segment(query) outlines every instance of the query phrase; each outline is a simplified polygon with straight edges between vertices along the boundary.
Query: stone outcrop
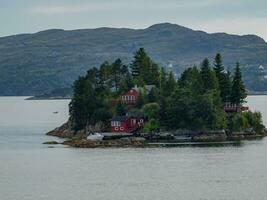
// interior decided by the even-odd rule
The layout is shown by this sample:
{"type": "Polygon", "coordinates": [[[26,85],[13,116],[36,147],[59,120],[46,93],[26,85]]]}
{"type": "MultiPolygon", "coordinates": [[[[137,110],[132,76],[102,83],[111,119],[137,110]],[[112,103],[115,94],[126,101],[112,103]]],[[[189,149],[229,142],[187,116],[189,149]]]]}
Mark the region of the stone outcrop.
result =
{"type": "Polygon", "coordinates": [[[192,137],[192,141],[195,142],[222,142],[227,140],[227,137],[225,133],[216,134],[214,133],[215,134],[207,133],[202,133],[204,134],[200,134],[192,137]]]}
{"type": "Polygon", "coordinates": [[[106,140],[96,141],[83,139],[77,140],[78,139],[67,140],[62,143],[63,145],[67,145],[72,147],[81,148],[95,148],[114,147],[144,147],[145,143],[145,139],[141,137],[131,137],[133,138],[128,138],[113,140],[106,140]]]}
{"type": "Polygon", "coordinates": [[[47,142],[43,142],[43,144],[52,145],[53,145],[62,144],[56,141],[49,141],[47,142]]]}
{"type": "Polygon", "coordinates": [[[87,137],[88,133],[93,132],[102,132],[104,128],[104,124],[101,122],[96,123],[93,127],[93,125],[89,125],[84,129],[78,131],[72,130],[71,126],[71,122],[69,121],[51,131],[46,134],[47,135],[54,136],[62,138],[63,138],[82,139],[87,137]]]}
{"type": "Polygon", "coordinates": [[[78,132],[71,129],[71,124],[69,121],[65,123],[59,127],[58,127],[51,131],[47,133],[47,135],[59,137],[64,138],[68,138],[81,137],[81,139],[84,135],[85,134],[84,131],[78,131],[78,132]]]}

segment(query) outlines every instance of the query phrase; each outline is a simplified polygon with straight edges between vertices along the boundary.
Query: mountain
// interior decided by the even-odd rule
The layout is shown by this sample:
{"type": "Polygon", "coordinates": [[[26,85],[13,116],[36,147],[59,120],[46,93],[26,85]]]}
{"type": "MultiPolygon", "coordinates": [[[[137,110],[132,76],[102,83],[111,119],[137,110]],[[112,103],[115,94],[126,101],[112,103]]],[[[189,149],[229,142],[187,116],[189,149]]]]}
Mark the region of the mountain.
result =
{"type": "Polygon", "coordinates": [[[5,37],[0,38],[0,95],[37,95],[49,92],[57,88],[63,88],[70,87],[72,83],[79,75],[83,74],[90,68],[98,65],[106,60],[112,62],[115,58],[120,57],[124,62],[129,63],[134,52],[141,47],[144,47],[151,57],[158,63],[163,66],[167,66],[178,74],[185,68],[200,63],[203,58],[207,57],[212,59],[218,51],[221,53],[224,59],[224,63],[227,69],[232,69],[236,62],[239,61],[243,67],[243,71],[245,75],[245,82],[250,90],[267,91],[267,43],[260,37],[253,35],[246,35],[242,36],[219,33],[209,34],[202,31],[197,31],[174,24],[165,23],[163,24],[157,24],[145,29],[107,28],[76,30],[67,31],[59,29],[47,30],[32,34],[23,34],[5,37]]]}

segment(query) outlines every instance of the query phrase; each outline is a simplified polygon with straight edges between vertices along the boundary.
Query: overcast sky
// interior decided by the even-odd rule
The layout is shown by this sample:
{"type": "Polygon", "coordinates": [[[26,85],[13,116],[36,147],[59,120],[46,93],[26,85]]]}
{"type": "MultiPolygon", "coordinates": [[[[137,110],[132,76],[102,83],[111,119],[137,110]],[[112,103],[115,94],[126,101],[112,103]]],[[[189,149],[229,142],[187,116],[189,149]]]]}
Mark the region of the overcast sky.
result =
{"type": "Polygon", "coordinates": [[[202,30],[209,32],[225,32],[235,34],[256,34],[262,37],[267,41],[267,0],[0,0],[0,36],[4,36],[22,33],[31,33],[53,28],[70,29],[93,28],[106,26],[111,27],[145,28],[155,23],[170,22],[185,26],[193,29],[202,30]]]}

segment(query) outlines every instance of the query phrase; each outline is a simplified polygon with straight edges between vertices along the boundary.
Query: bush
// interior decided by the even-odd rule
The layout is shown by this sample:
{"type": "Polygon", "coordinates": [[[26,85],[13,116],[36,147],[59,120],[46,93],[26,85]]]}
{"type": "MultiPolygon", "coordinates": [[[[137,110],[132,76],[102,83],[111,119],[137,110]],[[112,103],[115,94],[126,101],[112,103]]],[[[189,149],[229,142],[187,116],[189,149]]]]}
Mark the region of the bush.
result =
{"type": "Polygon", "coordinates": [[[244,116],[247,118],[249,126],[253,128],[256,132],[260,132],[264,127],[262,120],[262,116],[260,112],[254,112],[248,111],[250,112],[246,112],[245,111],[244,116]]]}
{"type": "Polygon", "coordinates": [[[155,130],[159,129],[160,125],[159,124],[159,120],[153,119],[150,120],[144,124],[143,132],[144,131],[146,133],[148,133],[155,130]]]}
{"type": "Polygon", "coordinates": [[[238,132],[244,131],[247,127],[248,129],[249,125],[248,121],[246,117],[243,113],[238,113],[234,114],[231,120],[231,129],[234,131],[240,131],[238,132]]]}
{"type": "Polygon", "coordinates": [[[146,104],[143,106],[142,111],[143,113],[145,118],[149,120],[152,119],[156,119],[158,118],[159,110],[160,112],[160,107],[158,103],[150,103],[146,104]]]}

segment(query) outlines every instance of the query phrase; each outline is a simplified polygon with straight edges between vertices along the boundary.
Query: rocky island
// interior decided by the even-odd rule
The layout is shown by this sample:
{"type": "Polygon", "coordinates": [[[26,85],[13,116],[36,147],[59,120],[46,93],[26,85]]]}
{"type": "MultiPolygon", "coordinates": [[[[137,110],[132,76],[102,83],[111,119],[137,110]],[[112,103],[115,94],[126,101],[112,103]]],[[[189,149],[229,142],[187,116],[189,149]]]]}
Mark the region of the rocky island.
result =
{"type": "Polygon", "coordinates": [[[227,72],[223,66],[221,54],[216,55],[212,65],[206,57],[199,67],[195,65],[187,69],[178,77],[170,71],[167,71],[154,62],[148,55],[142,47],[136,52],[130,66],[125,65],[119,58],[113,63],[104,62],[99,68],[91,68],[85,76],[81,76],[74,82],[72,99],[69,108],[70,117],[67,123],[46,134],[69,139],[61,144],[77,147],[84,148],[109,147],[143,147],[154,142],[214,142],[237,141],[248,139],[256,139],[263,138],[267,133],[260,113],[250,111],[248,107],[244,106],[247,94],[243,81],[239,63],[237,63],[234,72],[227,72]],[[87,139],[88,135],[97,132],[103,134],[103,141],[87,139]]]}

